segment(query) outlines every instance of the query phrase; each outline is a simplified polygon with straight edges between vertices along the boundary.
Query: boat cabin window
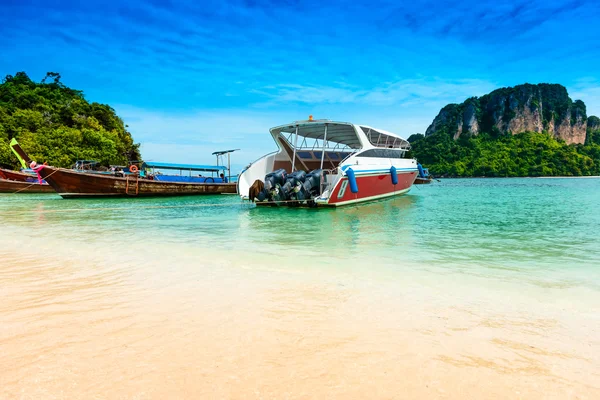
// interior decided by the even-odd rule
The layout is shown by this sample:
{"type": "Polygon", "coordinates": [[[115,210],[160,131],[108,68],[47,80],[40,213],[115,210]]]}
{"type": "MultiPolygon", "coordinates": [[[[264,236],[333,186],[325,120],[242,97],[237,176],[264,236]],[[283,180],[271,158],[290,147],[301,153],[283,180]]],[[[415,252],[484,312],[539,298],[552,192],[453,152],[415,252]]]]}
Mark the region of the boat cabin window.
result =
{"type": "Polygon", "coordinates": [[[382,158],[403,158],[406,150],[400,149],[370,149],[356,155],[356,157],[361,157],[382,158]]]}

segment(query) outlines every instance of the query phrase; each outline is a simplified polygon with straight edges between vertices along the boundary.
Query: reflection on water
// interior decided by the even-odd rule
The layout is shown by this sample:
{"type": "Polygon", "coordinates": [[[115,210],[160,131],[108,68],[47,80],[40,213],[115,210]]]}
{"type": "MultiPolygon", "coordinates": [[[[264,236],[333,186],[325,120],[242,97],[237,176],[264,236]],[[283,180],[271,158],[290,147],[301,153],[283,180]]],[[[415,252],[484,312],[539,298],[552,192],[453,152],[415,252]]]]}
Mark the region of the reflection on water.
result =
{"type": "Polygon", "coordinates": [[[253,208],[239,215],[240,223],[247,231],[247,239],[256,245],[268,244],[275,247],[278,251],[296,249],[310,255],[325,257],[343,255],[355,255],[363,251],[374,252],[397,250],[399,246],[406,247],[410,246],[410,227],[414,222],[415,213],[413,208],[416,201],[415,197],[405,196],[398,198],[368,203],[360,206],[332,209],[303,209],[253,208]]]}
{"type": "Polygon", "coordinates": [[[320,210],[257,208],[229,195],[192,198],[65,201],[54,195],[0,196],[0,398],[393,398],[400,393],[407,398],[600,398],[600,231],[600,180],[502,179],[497,180],[454,180],[415,189],[409,195],[353,207],[320,210]]]}

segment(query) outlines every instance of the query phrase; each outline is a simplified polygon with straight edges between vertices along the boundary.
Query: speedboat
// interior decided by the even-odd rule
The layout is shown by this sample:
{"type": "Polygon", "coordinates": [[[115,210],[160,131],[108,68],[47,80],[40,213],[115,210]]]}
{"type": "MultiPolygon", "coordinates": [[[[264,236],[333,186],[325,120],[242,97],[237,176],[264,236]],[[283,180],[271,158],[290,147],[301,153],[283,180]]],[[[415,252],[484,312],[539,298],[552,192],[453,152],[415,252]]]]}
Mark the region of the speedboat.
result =
{"type": "Polygon", "coordinates": [[[238,192],[242,199],[253,201],[258,205],[304,206],[340,206],[405,194],[410,190],[418,174],[417,160],[405,157],[410,147],[409,142],[396,134],[364,125],[326,120],[313,120],[311,115],[308,120],[294,122],[271,128],[270,133],[279,150],[265,155],[245,168],[238,178],[238,192]]]}

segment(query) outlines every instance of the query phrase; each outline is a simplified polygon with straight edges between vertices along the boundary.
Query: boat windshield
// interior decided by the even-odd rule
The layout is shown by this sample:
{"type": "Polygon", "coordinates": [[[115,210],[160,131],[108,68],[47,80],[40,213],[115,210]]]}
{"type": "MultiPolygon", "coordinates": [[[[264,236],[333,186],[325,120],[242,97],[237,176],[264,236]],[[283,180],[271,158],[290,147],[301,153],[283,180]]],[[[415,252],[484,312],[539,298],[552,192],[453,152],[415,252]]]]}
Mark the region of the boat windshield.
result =
{"type": "Polygon", "coordinates": [[[364,133],[371,144],[375,147],[385,148],[402,149],[406,150],[410,149],[410,145],[408,141],[395,135],[389,133],[381,130],[376,129],[366,126],[359,126],[364,133]]]}

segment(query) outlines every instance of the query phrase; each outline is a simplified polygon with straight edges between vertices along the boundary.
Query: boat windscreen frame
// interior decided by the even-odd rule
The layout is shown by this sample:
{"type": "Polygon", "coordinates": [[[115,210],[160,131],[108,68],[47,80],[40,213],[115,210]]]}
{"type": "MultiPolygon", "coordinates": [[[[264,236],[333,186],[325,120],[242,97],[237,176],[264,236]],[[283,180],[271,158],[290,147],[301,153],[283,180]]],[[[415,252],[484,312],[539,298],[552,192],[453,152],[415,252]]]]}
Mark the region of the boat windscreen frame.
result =
{"type": "Polygon", "coordinates": [[[407,140],[389,132],[367,126],[362,125],[358,127],[361,129],[371,145],[376,148],[386,148],[399,149],[407,151],[410,150],[410,144],[407,140]]]}

